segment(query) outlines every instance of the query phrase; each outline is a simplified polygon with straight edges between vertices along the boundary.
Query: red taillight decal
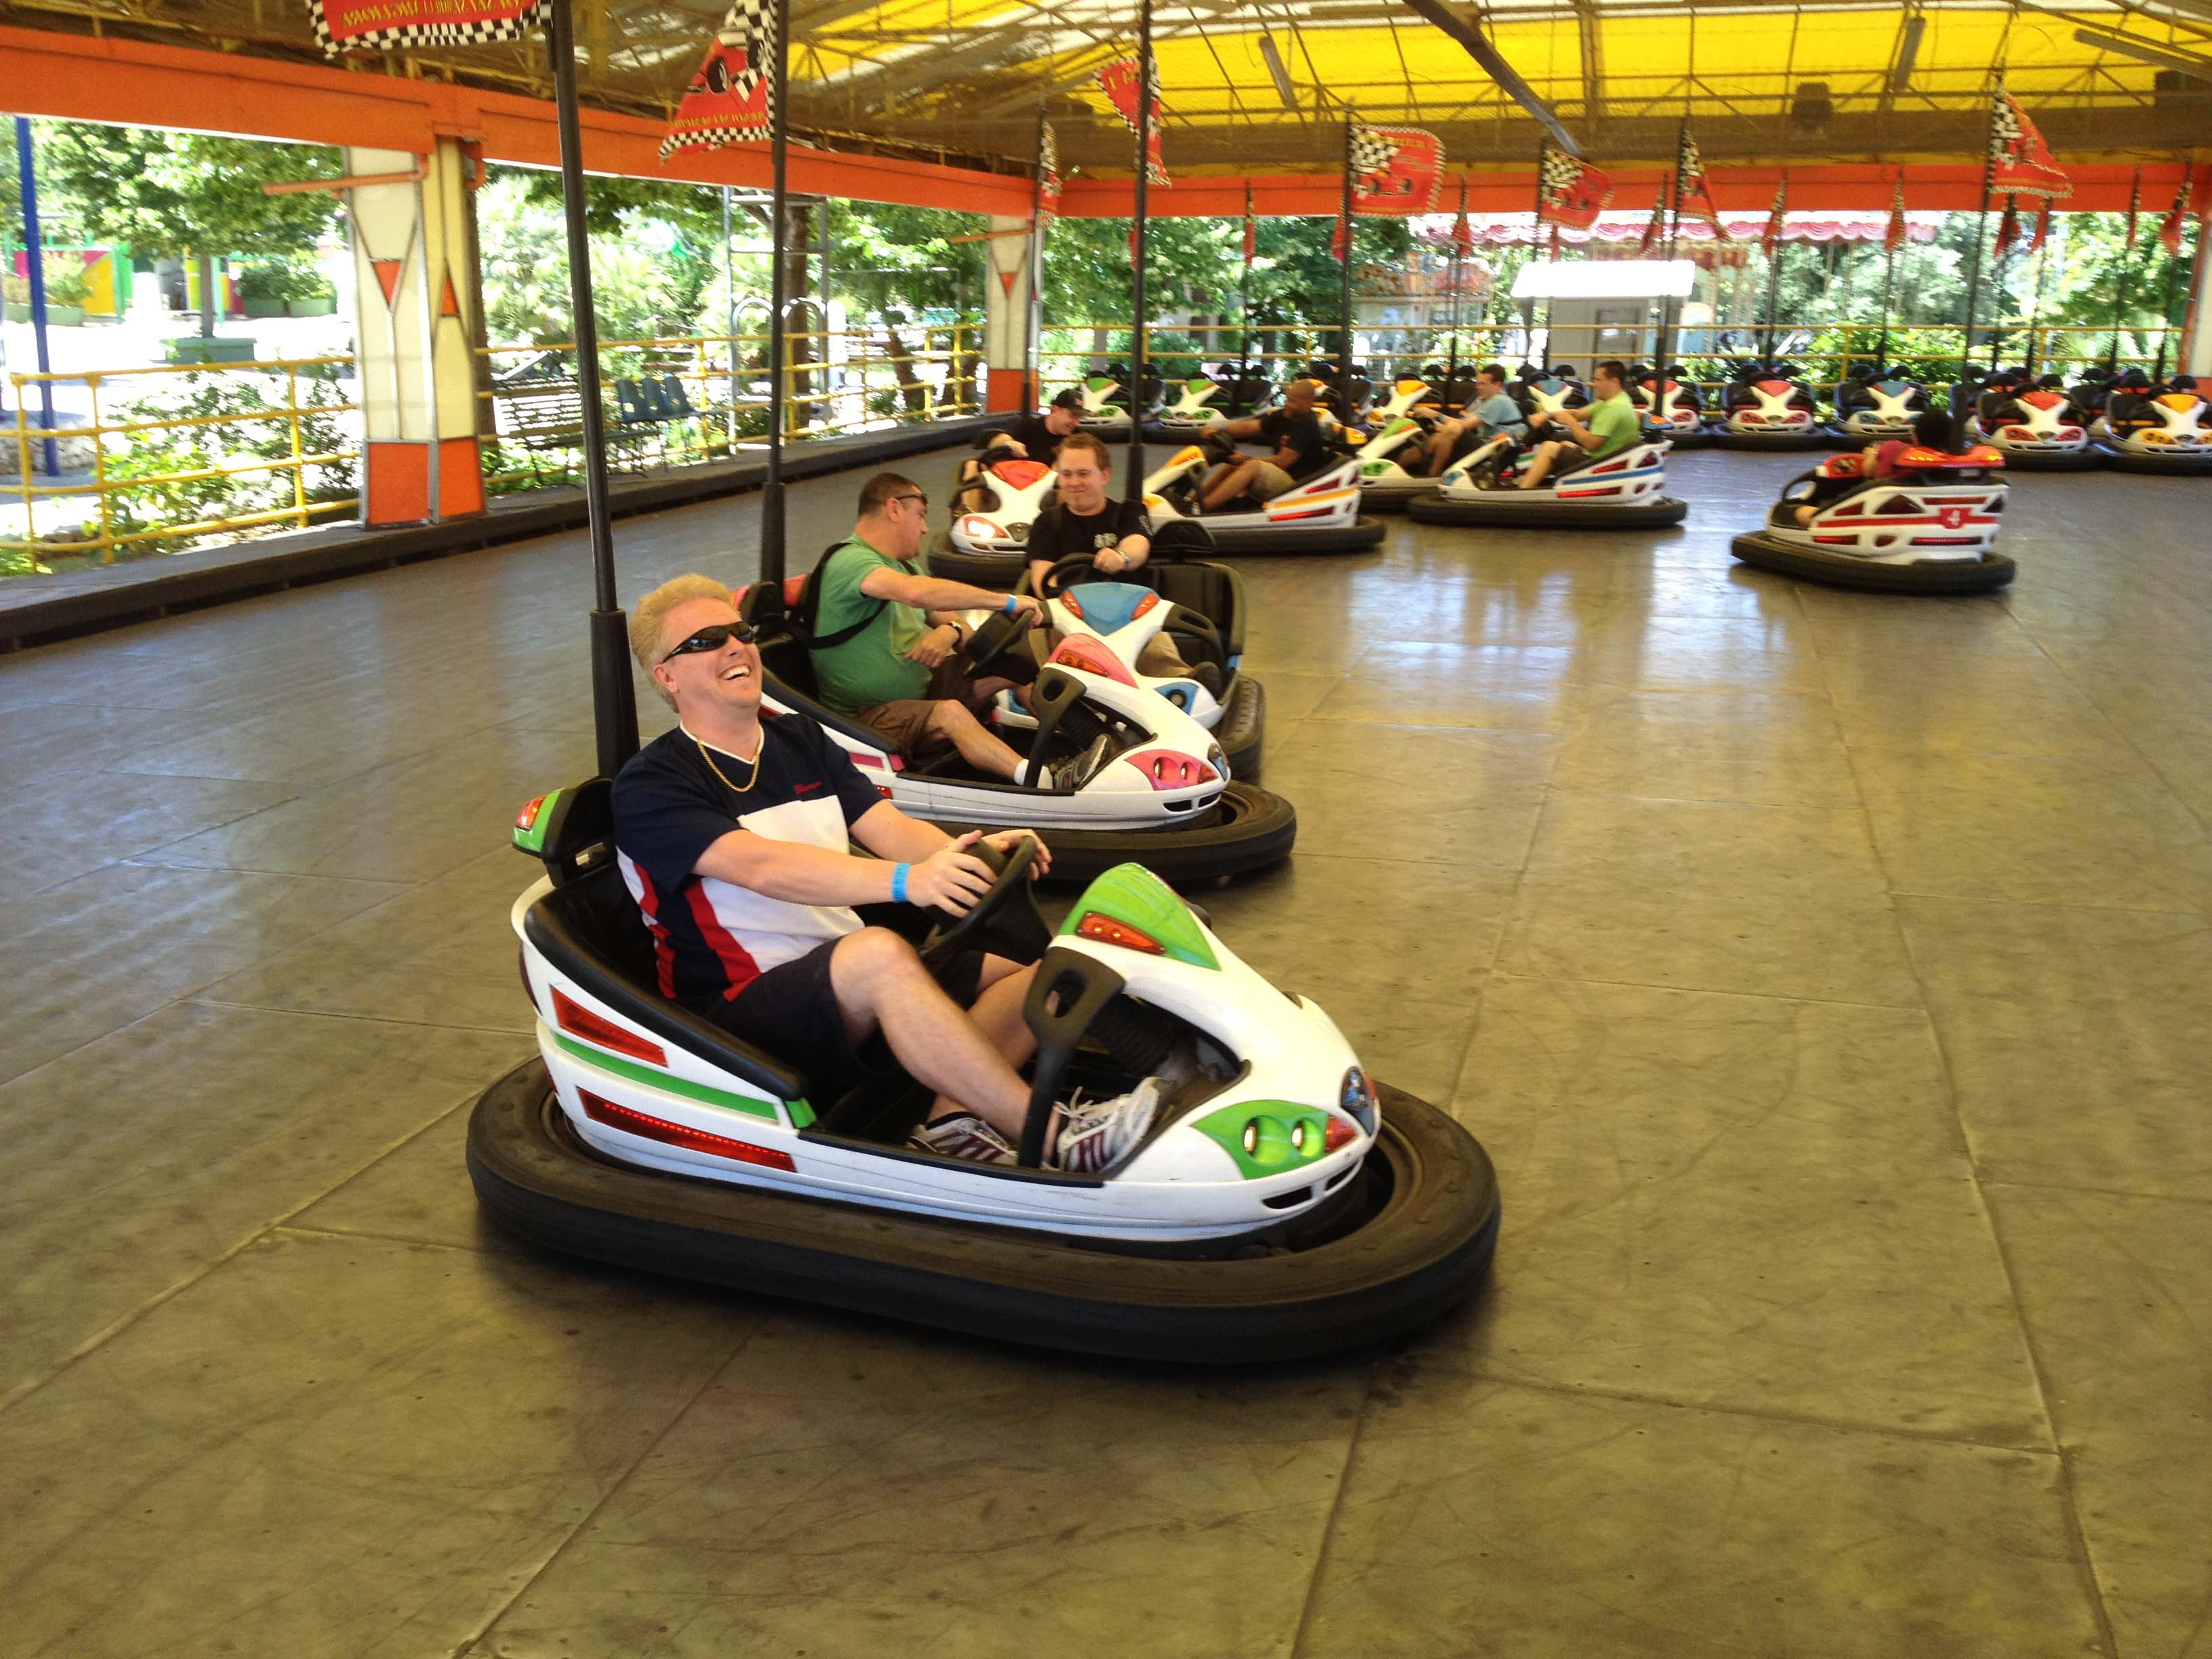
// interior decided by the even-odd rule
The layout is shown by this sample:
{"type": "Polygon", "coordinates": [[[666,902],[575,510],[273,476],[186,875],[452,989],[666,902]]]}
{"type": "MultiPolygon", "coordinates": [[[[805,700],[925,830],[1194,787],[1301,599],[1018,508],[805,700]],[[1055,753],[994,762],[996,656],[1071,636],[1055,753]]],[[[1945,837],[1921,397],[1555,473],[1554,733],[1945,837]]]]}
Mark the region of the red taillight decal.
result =
{"type": "Polygon", "coordinates": [[[1060,602],[1072,616],[1079,619],[1084,619],[1085,614],[1081,605],[1072,591],[1063,591],[1059,597],[1060,602]]]}
{"type": "Polygon", "coordinates": [[[530,800],[518,814],[515,822],[516,829],[526,831],[533,827],[538,814],[543,806],[545,797],[542,795],[530,800]]]}
{"type": "Polygon", "coordinates": [[[564,1030],[597,1046],[663,1068],[666,1064],[665,1052],[660,1046],[581,1006],[556,987],[551,989],[556,1024],[564,1030]]]}
{"type": "Polygon", "coordinates": [[[1048,660],[1054,664],[1079,669],[1133,689],[1137,684],[1127,668],[1118,660],[1107,647],[1088,636],[1070,635],[1055,647],[1048,660]]]}
{"type": "Polygon", "coordinates": [[[1157,940],[1136,928],[1097,911],[1085,914],[1078,924],[1076,933],[1079,938],[1113,945],[1158,956],[1164,955],[1164,949],[1157,940]]]}
{"type": "Polygon", "coordinates": [[[1332,1115],[1328,1119],[1325,1133],[1324,1155],[1334,1152],[1353,1141],[1359,1133],[1353,1124],[1341,1117],[1332,1115]]]}
{"type": "Polygon", "coordinates": [[[580,1087],[577,1093],[588,1118],[638,1137],[682,1148],[787,1172],[796,1170],[793,1158],[787,1153],[657,1118],[615,1103],[580,1087]]]}

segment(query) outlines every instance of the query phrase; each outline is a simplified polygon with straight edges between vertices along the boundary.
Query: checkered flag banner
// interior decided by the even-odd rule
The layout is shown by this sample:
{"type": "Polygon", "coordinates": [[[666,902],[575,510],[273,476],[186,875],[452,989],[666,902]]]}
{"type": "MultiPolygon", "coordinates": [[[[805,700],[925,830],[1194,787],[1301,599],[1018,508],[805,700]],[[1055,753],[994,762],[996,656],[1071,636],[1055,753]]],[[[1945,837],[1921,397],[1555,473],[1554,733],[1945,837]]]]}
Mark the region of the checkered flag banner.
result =
{"type": "Polygon", "coordinates": [[[776,0],[735,0],[686,90],[672,126],[659,151],[665,157],[680,151],[709,149],[770,138],[770,100],[776,0]]]}
{"type": "Polygon", "coordinates": [[[1901,173],[1894,182],[1892,206],[1883,240],[1885,252],[1893,254],[1905,245],[1908,234],[1901,173]]]}
{"type": "Polygon", "coordinates": [[[1990,170],[1990,193],[2063,198],[2072,194],[2071,180],[2056,166],[2042,135],[2023,109],[2000,85],[1992,105],[1989,143],[1990,170]]]}
{"type": "Polygon", "coordinates": [[[1760,236],[1760,246],[1770,257],[1773,256],[1783,238],[1787,204],[1788,175],[1785,170],[1773,201],[1768,219],[1760,236]]]}
{"type": "Polygon", "coordinates": [[[2126,219],[2124,252],[2131,252],[2138,240],[2138,228],[2142,194],[2141,167],[2134,168],[2126,219]]]}
{"type": "Polygon", "coordinates": [[[1675,203],[1678,213],[1692,208],[1706,221],[1715,241],[1729,242],[1713,198],[1698,148],[1686,123],[1681,128],[1679,137],[1675,203]]]}
{"type": "Polygon", "coordinates": [[[1056,135],[1048,122],[1041,125],[1036,213],[1039,228],[1047,228],[1056,216],[1060,199],[1062,183],[1058,164],[1056,135]]]}
{"type": "Polygon", "coordinates": [[[1661,240],[1667,217],[1667,191],[1662,188],[1656,199],[1651,214],[1638,240],[1638,254],[1649,254],[1661,240]]]}
{"type": "Polygon", "coordinates": [[[334,57],[356,49],[400,50],[477,46],[523,39],[543,26],[545,0],[309,0],[311,21],[315,39],[325,54],[334,57]]]}
{"type": "Polygon", "coordinates": [[[1444,156],[1442,143],[1434,134],[1420,130],[1374,128],[1354,122],[1351,125],[1348,162],[1352,176],[1352,206],[1355,212],[1373,215],[1410,215],[1427,212],[1433,207],[1441,183],[1444,156]]]}
{"type": "MultiPolygon", "coordinates": [[[[1110,63],[1097,71],[1097,80],[1115,112],[1133,133],[1139,132],[1138,84],[1140,61],[1133,57],[1110,63]]],[[[1144,134],[1147,182],[1167,187],[1171,182],[1164,165],[1161,149],[1162,112],[1158,60],[1154,60],[1149,88],[1148,130],[1144,134]]]]}
{"type": "Polygon", "coordinates": [[[1578,159],[1547,143],[1540,152],[1536,219],[1539,225],[1589,229],[1611,198],[1612,188],[1607,176],[1578,159]]]}
{"type": "Polygon", "coordinates": [[[2169,211],[2162,219],[2159,234],[2160,242],[2171,258],[2180,258],[2188,207],[2193,182],[2193,166],[2187,166],[2169,211]]]}

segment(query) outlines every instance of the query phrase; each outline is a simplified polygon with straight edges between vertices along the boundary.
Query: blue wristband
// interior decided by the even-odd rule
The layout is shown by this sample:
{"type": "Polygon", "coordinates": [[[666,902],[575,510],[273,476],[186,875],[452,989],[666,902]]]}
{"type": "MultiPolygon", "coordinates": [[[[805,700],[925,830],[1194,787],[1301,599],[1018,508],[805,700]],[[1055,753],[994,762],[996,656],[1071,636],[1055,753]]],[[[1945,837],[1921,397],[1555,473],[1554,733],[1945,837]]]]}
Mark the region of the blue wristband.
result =
{"type": "Polygon", "coordinates": [[[1018,597],[1010,593],[1001,610],[1001,614],[1011,615],[1015,613],[1018,603],[1018,597]]]}
{"type": "Polygon", "coordinates": [[[910,863],[899,863],[894,866],[891,882],[891,897],[894,902],[903,904],[908,902],[908,878],[912,866],[910,863]]]}

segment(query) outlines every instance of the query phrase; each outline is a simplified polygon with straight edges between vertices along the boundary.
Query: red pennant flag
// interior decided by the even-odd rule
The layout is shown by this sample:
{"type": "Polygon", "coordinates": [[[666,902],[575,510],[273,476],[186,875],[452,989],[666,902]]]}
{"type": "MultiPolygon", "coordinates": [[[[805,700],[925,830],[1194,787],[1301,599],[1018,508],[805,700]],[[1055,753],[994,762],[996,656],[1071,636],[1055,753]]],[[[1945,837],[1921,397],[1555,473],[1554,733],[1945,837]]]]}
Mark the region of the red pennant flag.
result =
{"type": "Polygon", "coordinates": [[[1883,241],[1886,252],[1893,254],[1905,245],[1908,235],[1901,173],[1894,183],[1892,205],[1883,241]]]}
{"type": "Polygon", "coordinates": [[[1989,145],[1991,194],[2063,198],[2071,194],[2071,181],[2055,164],[2042,135],[2023,109],[2000,85],[1992,106],[1989,145]]]}
{"type": "Polygon", "coordinates": [[[1440,140],[1431,133],[1418,130],[1370,127],[1354,121],[1351,127],[1349,164],[1352,179],[1352,211],[1372,215],[1409,215],[1426,212],[1433,206],[1441,182],[1445,155],[1440,140]]]}
{"type": "Polygon", "coordinates": [[[775,38],[775,0],[736,0],[685,91],[672,130],[659,148],[663,157],[682,151],[709,149],[769,138],[769,95],[773,68],[769,62],[775,38]]]}
{"type": "Polygon", "coordinates": [[[1041,124],[1036,213],[1039,229],[1048,228],[1057,215],[1061,196],[1062,183],[1057,163],[1056,137],[1049,123],[1041,124]]]}
{"type": "MultiPolygon", "coordinates": [[[[1107,64],[1097,72],[1097,80],[1115,111],[1133,134],[1139,131],[1138,83],[1140,66],[1139,58],[1129,58],[1107,64]]],[[[1163,163],[1161,149],[1161,108],[1158,64],[1154,61],[1144,135],[1146,172],[1149,183],[1167,187],[1171,182],[1163,163]]]]}
{"type": "Polygon", "coordinates": [[[1253,264],[1256,257],[1256,222],[1253,210],[1253,198],[1251,188],[1247,185],[1243,245],[1243,263],[1248,266],[1253,264]]]}
{"type": "Polygon", "coordinates": [[[544,0],[310,0],[310,21],[318,43],[327,55],[336,57],[355,48],[398,51],[482,45],[526,38],[542,27],[544,0]]]}
{"type": "Polygon", "coordinates": [[[2032,254],[2046,244],[2052,227],[2053,203],[2046,198],[2024,252],[2032,254]]]}
{"type": "Polygon", "coordinates": [[[2133,173],[2130,201],[2126,217],[2124,252],[2131,252],[2137,241],[2142,188],[2141,169],[2138,166],[2133,173]]]}
{"type": "MultiPolygon", "coordinates": [[[[1606,175],[1577,158],[1547,144],[1540,154],[1537,218],[1539,226],[1589,228],[1611,198],[1613,186],[1606,175]]],[[[1556,249],[1558,237],[1552,238],[1556,249]]]]}
{"type": "Polygon", "coordinates": [[[1715,240],[1724,244],[1729,240],[1723,226],[1696,143],[1686,123],[1680,130],[1678,145],[1676,204],[1679,211],[1693,208],[1706,220],[1715,240]]]}
{"type": "Polygon", "coordinates": [[[1770,258],[1773,256],[1783,237],[1788,190],[1788,175],[1785,170],[1772,204],[1768,220],[1761,234],[1760,245],[1770,258]]]}
{"type": "Polygon", "coordinates": [[[1650,216],[1640,236],[1638,246],[1639,253],[1649,254],[1660,239],[1663,229],[1668,191],[1663,183],[1650,216]]]}
{"type": "Polygon", "coordinates": [[[2001,219],[1992,254],[1993,258],[2002,257],[2019,239],[2020,225],[2015,198],[2008,197],[2001,219]]]}
{"type": "Polygon", "coordinates": [[[2171,208],[2161,222],[2160,239],[2170,258],[2179,258],[2193,176],[2193,166],[2185,168],[2171,208]]]}
{"type": "Polygon", "coordinates": [[[1332,256],[1340,264],[1348,260],[1350,254],[1349,227],[1348,222],[1340,212],[1334,222],[1331,243],[1332,256]]]}
{"type": "Polygon", "coordinates": [[[1458,213],[1452,232],[1452,244],[1455,258],[1465,258],[1472,251],[1474,238],[1467,211],[1467,180],[1462,175],[1458,213]]]}

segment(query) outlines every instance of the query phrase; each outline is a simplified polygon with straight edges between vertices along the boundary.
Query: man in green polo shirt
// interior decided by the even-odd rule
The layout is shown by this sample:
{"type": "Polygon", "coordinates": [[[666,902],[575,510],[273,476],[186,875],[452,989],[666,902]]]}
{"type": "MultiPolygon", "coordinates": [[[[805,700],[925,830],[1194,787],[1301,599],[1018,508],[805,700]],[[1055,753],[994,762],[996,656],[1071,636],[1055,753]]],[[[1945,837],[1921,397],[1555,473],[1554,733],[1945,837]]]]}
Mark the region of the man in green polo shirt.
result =
{"type": "Polygon", "coordinates": [[[1001,611],[1042,623],[1039,601],[925,575],[917,562],[927,531],[927,496],[908,478],[884,471],[868,479],[860,494],[858,521],[851,535],[830,553],[820,570],[813,636],[834,643],[811,650],[811,659],[821,701],[836,712],[859,720],[907,759],[924,758],[951,746],[980,772],[1019,783],[1028,783],[1026,762],[976,718],[998,693],[1016,683],[999,677],[969,679],[956,656],[968,635],[957,613],[975,610],[1001,611]]]}
{"type": "Polygon", "coordinates": [[[1594,400],[1583,410],[1563,409],[1551,415],[1531,417],[1532,428],[1549,426],[1564,429],[1565,435],[1537,444],[1516,487],[1533,490],[1554,473],[1563,473],[1621,452],[1641,437],[1641,422],[1626,390],[1627,370],[1619,360],[1605,360],[1594,366],[1591,384],[1594,400]]]}

